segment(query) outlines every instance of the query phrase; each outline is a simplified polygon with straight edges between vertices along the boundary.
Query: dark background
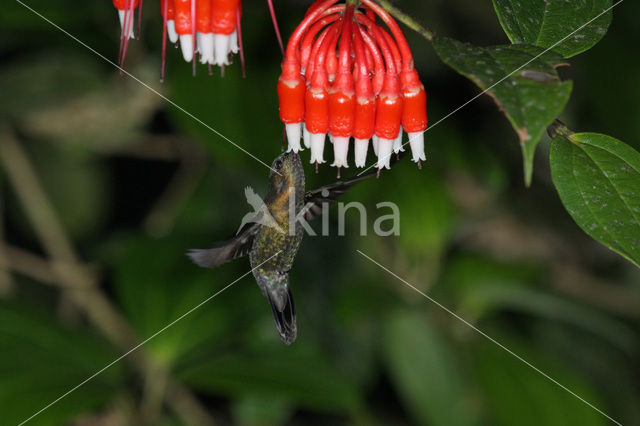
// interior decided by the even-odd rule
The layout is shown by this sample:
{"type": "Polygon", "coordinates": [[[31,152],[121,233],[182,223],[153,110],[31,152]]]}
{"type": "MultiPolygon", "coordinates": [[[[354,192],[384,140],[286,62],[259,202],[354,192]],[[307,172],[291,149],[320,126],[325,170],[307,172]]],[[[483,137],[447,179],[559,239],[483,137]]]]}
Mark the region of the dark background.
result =
{"type": "MultiPolygon", "coordinates": [[[[359,220],[353,209],[347,216],[347,236],[337,236],[337,209],[330,212],[331,236],[304,238],[291,278],[298,311],[299,338],[290,348],[278,340],[268,306],[249,275],[142,347],[33,419],[31,424],[183,424],[211,416],[220,424],[414,424],[595,425],[609,420],[362,256],[362,251],[622,424],[640,424],[639,371],[640,274],[632,265],[586,236],[565,212],[552,185],[548,165],[548,138],[544,138],[537,152],[533,185],[525,189],[517,137],[489,97],[482,97],[426,133],[427,161],[420,172],[407,158],[377,180],[363,182],[344,198],[368,207],[367,229],[371,235],[379,201],[393,201],[401,211],[399,237],[359,236],[359,220]]],[[[213,271],[198,269],[183,255],[188,248],[203,247],[234,232],[248,208],[242,191],[248,184],[261,194],[266,190],[268,169],[98,56],[117,62],[120,31],[116,11],[107,0],[87,2],[29,0],[25,3],[96,51],[92,52],[17,2],[6,2],[0,17],[0,141],[3,145],[0,173],[1,205],[0,258],[0,423],[16,425],[249,270],[245,258],[213,271]]],[[[282,132],[275,89],[281,57],[265,1],[242,2],[247,77],[242,79],[238,57],[222,76],[199,65],[196,78],[175,48],[168,47],[166,81],[159,84],[162,29],[158,2],[144,2],[142,38],[130,43],[125,69],[269,165],[280,150],[282,132]]],[[[637,53],[639,4],[628,0],[616,8],[609,34],[594,48],[571,60],[562,77],[574,80],[574,92],[562,118],[574,130],[606,133],[640,149],[640,57],[637,53]]],[[[396,4],[437,32],[479,45],[508,43],[489,1],[406,1],[396,4]]],[[[428,42],[406,30],[427,93],[430,122],[435,122],[477,94],[477,87],[440,62],[428,42]]],[[[301,19],[309,1],[277,1],[275,6],[285,40],[301,19]]],[[[335,169],[325,165],[316,176],[307,165],[307,188],[334,181],[335,169]]]]}

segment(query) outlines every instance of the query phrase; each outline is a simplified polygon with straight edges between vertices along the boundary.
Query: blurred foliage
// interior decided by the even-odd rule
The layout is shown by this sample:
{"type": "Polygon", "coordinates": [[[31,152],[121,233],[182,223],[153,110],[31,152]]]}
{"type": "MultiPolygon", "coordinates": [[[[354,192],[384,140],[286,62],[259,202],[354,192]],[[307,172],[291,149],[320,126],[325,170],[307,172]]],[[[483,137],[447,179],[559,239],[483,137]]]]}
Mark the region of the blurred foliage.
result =
{"type": "MultiPolygon", "coordinates": [[[[337,237],[337,209],[329,213],[331,236],[305,238],[290,278],[298,309],[299,339],[286,348],[276,336],[271,315],[251,276],[243,278],[140,347],[153,371],[165,371],[221,424],[423,424],[427,425],[606,424],[606,418],[357,253],[359,249],[622,424],[640,424],[639,345],[640,271],[585,235],[564,210],[545,160],[537,162],[530,189],[522,188],[522,162],[511,129],[488,97],[482,97],[427,132],[428,160],[421,171],[407,162],[353,189],[344,201],[361,201],[368,209],[367,230],[382,212],[375,204],[392,200],[401,210],[399,237],[360,236],[356,215],[347,214],[347,236],[337,237]]],[[[247,184],[264,194],[268,169],[251,158],[16,2],[5,5],[1,15],[0,124],[18,139],[79,258],[140,341],[156,333],[249,271],[248,262],[239,260],[212,271],[195,268],[184,255],[187,248],[205,246],[232,233],[247,208],[241,191],[247,184]]],[[[0,249],[1,288],[9,288],[0,304],[0,424],[15,424],[28,418],[130,349],[109,341],[68,296],[76,290],[65,279],[70,263],[54,257],[30,219],[2,158],[0,162],[0,187],[2,191],[0,249]]],[[[199,66],[196,78],[175,49],[169,49],[165,84],[158,83],[162,27],[156,2],[145,2],[142,38],[130,43],[126,70],[269,165],[280,150],[282,133],[274,87],[279,71],[279,51],[264,2],[244,2],[243,23],[248,75],[242,79],[239,63],[226,68],[224,78],[199,66]]],[[[625,2],[616,9],[606,38],[586,36],[585,45],[566,44],[565,57],[594,46],[558,74],[573,81],[573,93],[562,118],[576,129],[613,134],[636,149],[640,147],[639,57],[636,53],[638,2],[625,2]]],[[[129,355],[32,419],[29,424],[186,424],[183,410],[175,409],[172,384],[138,368],[129,355]]],[[[530,43],[529,34],[515,35],[498,0],[492,2],[403,0],[397,5],[441,34],[479,46],[501,46],[510,40],[530,43]]],[[[24,2],[110,60],[117,58],[119,23],[110,2],[24,2]]],[[[427,42],[407,30],[418,68],[429,94],[429,112],[433,123],[478,94],[478,89],[446,66],[427,42]]],[[[310,2],[275,2],[284,35],[291,33],[310,2]]],[[[335,170],[324,166],[317,175],[306,167],[309,189],[335,180],[335,170]]],[[[543,135],[539,149],[552,152],[554,179],[565,199],[553,160],[559,148],[543,135]]],[[[561,148],[579,151],[586,140],[561,148]]],[[[557,31],[552,22],[543,30],[557,31]]]]}

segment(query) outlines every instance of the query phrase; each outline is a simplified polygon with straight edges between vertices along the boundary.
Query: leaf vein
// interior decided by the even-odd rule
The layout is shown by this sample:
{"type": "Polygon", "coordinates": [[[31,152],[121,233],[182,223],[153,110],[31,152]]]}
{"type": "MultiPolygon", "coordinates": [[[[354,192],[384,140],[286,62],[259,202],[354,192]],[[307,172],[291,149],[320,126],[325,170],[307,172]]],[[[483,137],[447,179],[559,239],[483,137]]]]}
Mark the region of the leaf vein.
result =
{"type": "MultiPolygon", "coordinates": [[[[600,165],[596,159],[586,150],[582,149],[582,150],[591,160],[595,164],[605,177],[614,189],[616,193],[625,206],[629,211],[637,226],[640,227],[640,219],[631,207],[628,202],[626,198],[622,194],[604,169],[600,165]]],[[[595,148],[600,148],[593,145],[589,145],[595,148]]],[[[608,153],[609,151],[601,148],[601,149],[608,153]]]]}

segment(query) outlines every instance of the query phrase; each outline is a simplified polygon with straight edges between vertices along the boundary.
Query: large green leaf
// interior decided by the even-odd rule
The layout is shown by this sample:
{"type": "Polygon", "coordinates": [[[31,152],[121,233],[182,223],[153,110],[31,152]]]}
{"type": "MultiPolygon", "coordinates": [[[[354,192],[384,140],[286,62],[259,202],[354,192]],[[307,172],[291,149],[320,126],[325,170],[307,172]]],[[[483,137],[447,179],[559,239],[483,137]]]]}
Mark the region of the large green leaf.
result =
{"type": "Polygon", "coordinates": [[[575,221],[586,233],[640,267],[640,153],[618,140],[605,135],[592,133],[577,133],[568,135],[558,135],[553,139],[550,157],[553,182],[565,207],[575,221]]]}
{"type": "Polygon", "coordinates": [[[611,6],[612,0],[492,0],[502,26],[511,41],[516,44],[529,44],[552,49],[566,57],[570,57],[580,53],[594,46],[606,34],[612,18],[611,6]]]}
{"type": "Polygon", "coordinates": [[[418,313],[409,311],[406,308],[393,314],[387,322],[383,338],[384,347],[391,377],[404,403],[419,424],[440,425],[474,425],[472,413],[465,397],[465,385],[455,362],[455,357],[443,339],[432,327],[425,317],[418,313]]]}
{"type": "Polygon", "coordinates": [[[531,181],[535,149],[545,129],[562,111],[569,98],[572,88],[572,81],[560,81],[556,68],[564,64],[563,57],[553,52],[545,52],[542,48],[524,45],[479,47],[444,37],[437,37],[434,41],[434,47],[443,61],[487,92],[494,100],[507,117],[518,135],[522,149],[524,161],[525,182],[528,186],[531,181]]]}

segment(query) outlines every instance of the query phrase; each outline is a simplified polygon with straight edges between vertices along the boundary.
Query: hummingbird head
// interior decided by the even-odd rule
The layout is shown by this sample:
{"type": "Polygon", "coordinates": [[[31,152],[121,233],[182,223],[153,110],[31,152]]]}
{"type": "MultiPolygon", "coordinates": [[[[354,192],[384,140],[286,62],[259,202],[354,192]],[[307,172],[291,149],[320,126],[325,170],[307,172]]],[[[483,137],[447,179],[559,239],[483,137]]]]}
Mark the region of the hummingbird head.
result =
{"type": "Polygon", "coordinates": [[[304,193],[304,172],[300,157],[298,154],[292,151],[281,153],[272,163],[270,177],[271,186],[278,194],[291,187],[304,193]]]}

